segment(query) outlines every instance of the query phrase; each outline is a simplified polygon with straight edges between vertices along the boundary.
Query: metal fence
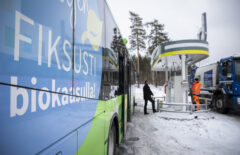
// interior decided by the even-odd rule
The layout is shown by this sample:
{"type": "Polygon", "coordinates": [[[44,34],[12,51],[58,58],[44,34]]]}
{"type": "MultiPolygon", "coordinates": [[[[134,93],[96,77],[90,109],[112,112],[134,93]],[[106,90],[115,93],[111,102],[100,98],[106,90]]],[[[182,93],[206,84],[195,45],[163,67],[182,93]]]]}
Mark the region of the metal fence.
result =
{"type": "Polygon", "coordinates": [[[164,112],[162,111],[167,112],[184,113],[195,113],[208,112],[210,111],[209,106],[209,102],[205,102],[205,104],[199,104],[200,108],[198,111],[196,107],[197,106],[196,104],[188,103],[189,104],[179,103],[166,103],[164,97],[154,97],[157,111],[164,112]]]}

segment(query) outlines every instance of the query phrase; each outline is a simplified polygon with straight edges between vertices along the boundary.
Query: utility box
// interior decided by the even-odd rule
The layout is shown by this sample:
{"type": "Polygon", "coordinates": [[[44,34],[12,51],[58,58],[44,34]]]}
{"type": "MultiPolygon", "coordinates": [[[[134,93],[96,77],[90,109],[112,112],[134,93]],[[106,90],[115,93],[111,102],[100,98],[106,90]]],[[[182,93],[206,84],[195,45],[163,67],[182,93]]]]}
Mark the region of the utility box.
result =
{"type": "Polygon", "coordinates": [[[183,103],[183,98],[182,91],[184,91],[182,87],[181,80],[182,82],[182,76],[174,76],[173,79],[173,89],[172,91],[174,95],[174,97],[173,101],[176,103],[183,103]]]}

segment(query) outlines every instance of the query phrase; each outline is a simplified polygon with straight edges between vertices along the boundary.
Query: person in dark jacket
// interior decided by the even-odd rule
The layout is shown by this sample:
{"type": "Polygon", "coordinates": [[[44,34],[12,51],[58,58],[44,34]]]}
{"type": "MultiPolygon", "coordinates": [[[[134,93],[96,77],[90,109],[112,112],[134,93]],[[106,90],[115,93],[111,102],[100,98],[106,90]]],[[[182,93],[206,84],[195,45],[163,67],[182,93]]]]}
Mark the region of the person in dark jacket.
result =
{"type": "Polygon", "coordinates": [[[148,99],[151,103],[152,101],[152,107],[154,114],[156,112],[155,107],[155,102],[152,98],[151,96],[153,95],[153,94],[149,86],[148,87],[148,82],[146,79],[145,84],[143,88],[144,98],[145,102],[144,109],[144,114],[150,114],[148,113],[147,112],[147,105],[148,99]]]}

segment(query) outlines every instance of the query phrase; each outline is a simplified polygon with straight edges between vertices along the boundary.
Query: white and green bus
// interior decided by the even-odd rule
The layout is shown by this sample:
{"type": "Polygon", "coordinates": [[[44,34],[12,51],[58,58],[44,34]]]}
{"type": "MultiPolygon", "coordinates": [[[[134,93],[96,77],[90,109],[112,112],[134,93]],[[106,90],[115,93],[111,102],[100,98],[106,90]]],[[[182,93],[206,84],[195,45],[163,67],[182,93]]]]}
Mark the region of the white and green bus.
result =
{"type": "Polygon", "coordinates": [[[133,113],[134,98],[131,75],[131,63],[128,57],[128,52],[108,6],[104,0],[0,0],[0,118],[0,155],[30,155],[34,154],[67,155],[76,154],[91,155],[114,154],[116,145],[121,142],[126,132],[126,126],[133,113]]]}

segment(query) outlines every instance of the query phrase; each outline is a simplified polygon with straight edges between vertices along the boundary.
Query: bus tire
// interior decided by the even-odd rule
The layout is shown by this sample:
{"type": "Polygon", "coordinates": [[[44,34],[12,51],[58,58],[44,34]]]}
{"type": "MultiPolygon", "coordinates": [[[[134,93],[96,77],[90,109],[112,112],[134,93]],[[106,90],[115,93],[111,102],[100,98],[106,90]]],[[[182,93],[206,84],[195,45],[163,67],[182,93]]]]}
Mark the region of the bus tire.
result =
{"type": "Polygon", "coordinates": [[[215,105],[216,109],[219,113],[225,114],[228,113],[228,108],[226,106],[226,100],[224,96],[225,95],[220,94],[222,95],[218,95],[216,99],[215,105]]]}
{"type": "Polygon", "coordinates": [[[108,141],[108,153],[106,154],[111,155],[115,155],[116,149],[116,137],[117,139],[116,134],[116,128],[114,124],[115,123],[113,123],[111,128],[109,132],[108,141]]]}

